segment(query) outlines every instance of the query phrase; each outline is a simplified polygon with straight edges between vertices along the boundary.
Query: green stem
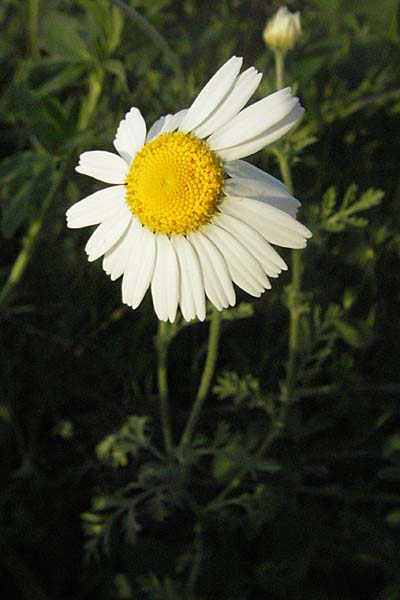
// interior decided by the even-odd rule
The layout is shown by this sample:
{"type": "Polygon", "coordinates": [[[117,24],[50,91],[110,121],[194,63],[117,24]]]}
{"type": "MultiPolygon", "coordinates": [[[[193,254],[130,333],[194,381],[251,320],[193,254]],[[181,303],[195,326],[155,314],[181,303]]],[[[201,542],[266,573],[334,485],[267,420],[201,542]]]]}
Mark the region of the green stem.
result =
{"type": "Polygon", "coordinates": [[[184,451],[189,444],[198,421],[203,407],[204,402],[208,394],[211,383],[214,373],[217,357],[221,329],[222,315],[220,311],[213,309],[213,313],[210,326],[208,344],[208,350],[200,385],[193,404],[190,415],[185,427],[180,443],[181,450],[184,451]]]}
{"type": "Polygon", "coordinates": [[[39,0],[28,0],[28,20],[27,24],[28,42],[28,53],[30,57],[34,59],[39,59],[40,55],[38,40],[38,27],[39,5],[39,0]]]}
{"type": "Polygon", "coordinates": [[[104,78],[104,71],[99,68],[90,73],[88,79],[88,93],[82,101],[78,123],[78,130],[83,131],[87,128],[90,121],[95,112],[103,88],[104,78]]]}
{"type": "MultiPolygon", "coordinates": [[[[246,466],[245,467],[239,468],[228,484],[216,497],[208,506],[208,511],[214,511],[216,510],[225,503],[225,499],[239,486],[250,467],[246,466]]],[[[279,436],[282,428],[282,424],[279,419],[277,421],[253,457],[259,458],[268,450],[279,436]]]]}
{"type": "Polygon", "coordinates": [[[60,170],[51,188],[42,205],[38,215],[30,225],[22,243],[22,247],[17,257],[6,281],[0,292],[0,306],[4,304],[15,287],[19,283],[32,256],[42,228],[45,218],[63,178],[65,169],[60,170]]]}
{"type": "Polygon", "coordinates": [[[173,446],[169,410],[168,375],[167,371],[168,351],[170,340],[168,333],[168,323],[159,320],[158,328],[158,332],[156,341],[158,357],[158,367],[157,372],[159,396],[160,400],[160,415],[161,425],[164,441],[165,448],[168,454],[173,450],[173,446]]]}
{"type": "Polygon", "coordinates": [[[164,54],[166,58],[174,70],[175,74],[181,85],[183,85],[184,79],[182,70],[178,56],[171,48],[165,39],[151,23],[150,23],[132,7],[121,0],[111,0],[112,3],[117,6],[129,16],[149,37],[153,42],[164,54]]]}
{"type": "Polygon", "coordinates": [[[193,550],[192,567],[188,577],[187,584],[187,590],[190,598],[194,593],[195,589],[200,573],[201,565],[203,560],[204,550],[203,536],[202,525],[200,522],[197,522],[194,528],[194,539],[193,550]]]}
{"type": "Polygon", "coordinates": [[[276,86],[278,90],[284,88],[284,68],[285,52],[280,50],[274,50],[275,60],[275,70],[276,86]]]}
{"type": "MultiPolygon", "coordinates": [[[[289,338],[289,352],[285,393],[281,394],[279,408],[271,426],[271,430],[257,451],[255,455],[258,458],[264,455],[272,445],[280,436],[285,423],[289,402],[293,400],[296,380],[296,368],[298,351],[299,329],[299,323],[300,313],[298,299],[300,293],[302,268],[299,251],[293,250],[292,255],[292,290],[289,309],[290,315],[289,338]]],[[[248,471],[248,465],[238,469],[228,484],[208,506],[212,510],[221,505],[233,490],[238,487],[248,471]]],[[[283,147],[277,154],[283,180],[289,191],[293,196],[293,183],[289,159],[286,151],[283,147]]],[[[275,64],[276,86],[278,90],[285,86],[285,51],[275,51],[275,64]]]]}
{"type": "MultiPolygon", "coordinates": [[[[299,298],[301,287],[302,264],[299,250],[292,250],[292,267],[291,271],[292,275],[291,291],[289,301],[290,324],[289,327],[289,351],[287,368],[286,387],[286,399],[293,399],[296,381],[296,371],[298,351],[300,316],[300,311],[299,298]]],[[[294,194],[293,183],[290,164],[287,152],[284,147],[278,154],[278,160],[282,178],[289,191],[290,194],[294,194]]],[[[275,51],[275,61],[276,83],[277,90],[285,86],[285,53],[281,51],[275,51]]]]}

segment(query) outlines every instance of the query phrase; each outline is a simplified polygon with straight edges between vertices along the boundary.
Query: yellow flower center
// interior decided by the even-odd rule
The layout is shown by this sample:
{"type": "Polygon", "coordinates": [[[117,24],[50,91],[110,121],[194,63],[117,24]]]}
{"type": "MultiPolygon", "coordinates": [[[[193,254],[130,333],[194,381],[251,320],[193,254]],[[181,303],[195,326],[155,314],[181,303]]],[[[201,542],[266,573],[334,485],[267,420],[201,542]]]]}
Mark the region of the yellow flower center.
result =
{"type": "Polygon", "coordinates": [[[223,181],[223,171],[219,160],[206,143],[192,135],[181,132],[163,134],[143,147],[135,156],[125,182],[127,188],[126,200],[130,209],[146,227],[155,232],[169,235],[185,233],[196,230],[213,216],[222,193],[223,181]]]}

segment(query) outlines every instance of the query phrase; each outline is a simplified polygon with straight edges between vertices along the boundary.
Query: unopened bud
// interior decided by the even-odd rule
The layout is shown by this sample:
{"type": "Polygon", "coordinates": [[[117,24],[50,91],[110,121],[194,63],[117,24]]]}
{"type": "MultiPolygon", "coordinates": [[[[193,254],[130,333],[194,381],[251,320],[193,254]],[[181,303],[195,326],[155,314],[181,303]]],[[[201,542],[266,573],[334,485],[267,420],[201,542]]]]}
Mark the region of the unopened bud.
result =
{"type": "Polygon", "coordinates": [[[263,32],[263,37],[266,44],[274,50],[285,51],[293,48],[302,32],[300,20],[300,12],[292,13],[285,7],[280,7],[276,14],[267,22],[263,32]]]}

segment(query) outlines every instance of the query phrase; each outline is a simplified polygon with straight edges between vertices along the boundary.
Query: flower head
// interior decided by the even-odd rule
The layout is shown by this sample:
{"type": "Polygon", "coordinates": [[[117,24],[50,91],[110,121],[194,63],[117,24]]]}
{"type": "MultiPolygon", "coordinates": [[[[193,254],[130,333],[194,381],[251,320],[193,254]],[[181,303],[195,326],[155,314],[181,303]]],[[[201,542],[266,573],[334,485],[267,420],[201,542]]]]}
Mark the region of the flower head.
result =
{"type": "Polygon", "coordinates": [[[282,89],[245,108],[246,104],[260,83],[261,75],[252,67],[240,74],[242,59],[234,56],[223,65],[205,86],[189,108],[161,117],[147,132],[145,122],[138,108],[131,108],[119,125],[114,141],[118,154],[102,151],[83,152],[76,170],[111,185],[78,202],[67,211],[67,225],[72,228],[98,225],[85,247],[90,262],[103,256],[103,268],[113,281],[122,276],[122,301],[133,308],[138,307],[150,286],[155,312],[160,320],[175,321],[178,305],[185,320],[206,318],[206,298],[219,310],[236,304],[234,284],[256,298],[271,287],[270,280],[288,267],[271,244],[292,248],[303,248],[311,232],[294,218],[300,204],[280,181],[242,159],[278,139],[294,126],[304,112],[297,98],[291,97],[290,88],[282,89]]]}
{"type": "Polygon", "coordinates": [[[282,6],[272,18],[267,23],[263,32],[263,37],[266,44],[270,46],[273,50],[286,51],[293,48],[302,32],[300,20],[300,12],[292,13],[286,7],[282,6]]]}

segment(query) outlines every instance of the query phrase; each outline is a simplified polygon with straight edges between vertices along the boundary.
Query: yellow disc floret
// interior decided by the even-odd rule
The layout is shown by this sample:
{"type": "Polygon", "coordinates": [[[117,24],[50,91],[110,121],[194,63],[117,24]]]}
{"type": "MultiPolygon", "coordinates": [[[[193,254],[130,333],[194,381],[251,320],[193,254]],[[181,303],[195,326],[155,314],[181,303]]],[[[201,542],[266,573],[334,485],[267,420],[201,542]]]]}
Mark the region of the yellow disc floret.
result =
{"type": "Polygon", "coordinates": [[[223,183],[222,167],[216,155],[206,143],[192,135],[181,132],[163,134],[143,147],[135,156],[125,182],[127,190],[126,199],[130,209],[146,227],[155,232],[169,235],[184,234],[197,229],[211,219],[221,198],[223,183]]]}

